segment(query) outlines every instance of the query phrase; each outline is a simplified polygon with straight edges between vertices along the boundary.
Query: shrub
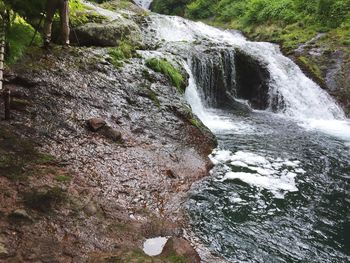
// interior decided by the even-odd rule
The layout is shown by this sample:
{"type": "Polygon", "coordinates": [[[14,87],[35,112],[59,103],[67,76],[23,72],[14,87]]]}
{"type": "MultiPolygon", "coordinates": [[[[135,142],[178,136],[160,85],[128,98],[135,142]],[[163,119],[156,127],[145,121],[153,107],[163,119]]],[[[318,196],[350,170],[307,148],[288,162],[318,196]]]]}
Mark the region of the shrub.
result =
{"type": "MultiPolygon", "coordinates": [[[[29,24],[21,17],[17,15],[12,23],[12,24],[7,35],[7,40],[9,49],[7,50],[9,51],[6,57],[6,62],[10,64],[15,62],[17,60],[24,54],[32,39],[35,31],[33,27],[29,24]]],[[[40,34],[36,34],[33,45],[37,45],[41,43],[41,39],[40,34]]]]}

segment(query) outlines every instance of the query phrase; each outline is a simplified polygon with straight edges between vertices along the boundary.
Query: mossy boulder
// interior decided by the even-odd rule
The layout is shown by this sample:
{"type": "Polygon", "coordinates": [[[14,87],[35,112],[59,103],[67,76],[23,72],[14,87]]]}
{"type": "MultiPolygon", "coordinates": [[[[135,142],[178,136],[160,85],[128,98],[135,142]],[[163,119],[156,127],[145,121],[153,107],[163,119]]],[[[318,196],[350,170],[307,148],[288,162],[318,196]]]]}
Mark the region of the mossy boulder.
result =
{"type": "Polygon", "coordinates": [[[80,26],[75,29],[75,33],[80,45],[89,46],[100,46],[104,47],[113,46],[118,46],[122,40],[128,39],[127,40],[134,45],[140,45],[142,42],[141,31],[137,24],[131,20],[121,17],[117,19],[110,22],[100,23],[88,23],[84,25],[80,26]]]}

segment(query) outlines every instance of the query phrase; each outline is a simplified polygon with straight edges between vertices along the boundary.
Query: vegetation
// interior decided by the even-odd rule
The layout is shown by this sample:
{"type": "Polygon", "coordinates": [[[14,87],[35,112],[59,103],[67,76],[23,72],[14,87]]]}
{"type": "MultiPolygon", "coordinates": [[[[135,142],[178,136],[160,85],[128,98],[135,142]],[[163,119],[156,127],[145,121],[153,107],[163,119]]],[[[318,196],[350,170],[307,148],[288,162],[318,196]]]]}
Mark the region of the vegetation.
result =
{"type": "Polygon", "coordinates": [[[136,49],[136,46],[132,44],[128,41],[127,40],[123,40],[119,43],[118,47],[113,48],[109,48],[108,52],[110,56],[110,61],[116,68],[120,68],[123,64],[123,60],[124,61],[133,57],[135,53],[136,49]]]}
{"type": "Polygon", "coordinates": [[[159,13],[174,15],[183,16],[184,14],[185,9],[184,7],[192,1],[190,0],[155,0],[152,2],[151,9],[159,13]]]}
{"type": "MultiPolygon", "coordinates": [[[[35,34],[36,29],[40,32],[43,26],[43,22],[42,18],[45,10],[45,1],[39,0],[0,0],[0,13],[7,11],[9,15],[8,24],[6,30],[6,42],[7,46],[5,59],[7,64],[12,64],[22,56],[26,51],[30,44],[37,46],[43,42],[39,33],[35,34]]],[[[100,21],[106,19],[95,12],[86,10],[80,0],[69,0],[70,8],[70,20],[71,25],[76,26],[92,21],[100,21]]],[[[57,31],[57,25],[59,25],[59,18],[57,14],[54,18],[53,28],[53,32],[57,31]]]]}
{"type": "Polygon", "coordinates": [[[277,0],[273,1],[265,0],[198,0],[182,1],[174,7],[173,0],[155,0],[153,6],[153,10],[168,14],[183,13],[189,18],[202,20],[215,25],[242,30],[251,37],[256,39],[273,41],[281,43],[288,52],[299,44],[303,43],[315,36],[319,32],[328,32],[329,38],[337,38],[339,44],[344,45],[350,45],[350,0],[312,0],[308,1],[300,0],[277,0]]]}
{"type": "Polygon", "coordinates": [[[150,68],[157,72],[163,73],[165,75],[169,77],[175,87],[182,93],[184,92],[184,85],[185,87],[184,79],[182,75],[171,63],[164,59],[153,58],[151,59],[146,60],[146,65],[150,68]]]}

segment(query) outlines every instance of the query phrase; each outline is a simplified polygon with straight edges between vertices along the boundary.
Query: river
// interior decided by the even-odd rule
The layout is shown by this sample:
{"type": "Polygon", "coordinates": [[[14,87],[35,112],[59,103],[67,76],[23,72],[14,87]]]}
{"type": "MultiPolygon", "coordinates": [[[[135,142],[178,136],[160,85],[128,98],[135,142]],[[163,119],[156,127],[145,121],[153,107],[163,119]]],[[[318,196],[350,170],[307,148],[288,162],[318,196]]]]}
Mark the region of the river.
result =
{"type": "Polygon", "coordinates": [[[154,48],[153,56],[164,56],[183,64],[191,78],[185,96],[193,111],[216,136],[219,144],[210,157],[215,165],[210,176],[193,187],[187,206],[192,226],[195,232],[210,249],[231,262],[350,262],[350,123],[342,110],[328,94],[303,74],[299,67],[281,53],[277,45],[247,41],[239,32],[221,30],[199,23],[192,22],[181,18],[151,14],[148,19],[150,28],[145,31],[145,37],[154,48]],[[256,69],[256,75],[241,73],[247,63],[237,62],[242,55],[249,60],[248,68],[256,69]],[[260,92],[266,85],[266,92],[256,97],[254,91],[260,92]],[[248,82],[257,87],[245,93],[243,88],[250,89],[248,82]],[[261,79],[252,82],[249,77],[261,79]],[[227,105],[230,100],[235,106],[227,105]]]}

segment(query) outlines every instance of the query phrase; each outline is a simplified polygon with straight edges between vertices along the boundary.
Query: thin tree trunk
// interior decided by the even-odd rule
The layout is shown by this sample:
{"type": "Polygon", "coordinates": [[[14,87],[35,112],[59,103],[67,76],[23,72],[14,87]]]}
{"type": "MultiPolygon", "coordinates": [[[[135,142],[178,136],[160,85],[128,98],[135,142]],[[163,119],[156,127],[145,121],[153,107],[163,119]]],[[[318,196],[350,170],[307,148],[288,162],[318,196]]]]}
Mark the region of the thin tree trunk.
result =
{"type": "Polygon", "coordinates": [[[4,63],[5,52],[6,38],[5,31],[6,33],[6,21],[7,23],[6,15],[6,11],[5,11],[1,14],[2,22],[1,20],[0,38],[0,92],[2,92],[3,88],[3,81],[4,63]]]}

